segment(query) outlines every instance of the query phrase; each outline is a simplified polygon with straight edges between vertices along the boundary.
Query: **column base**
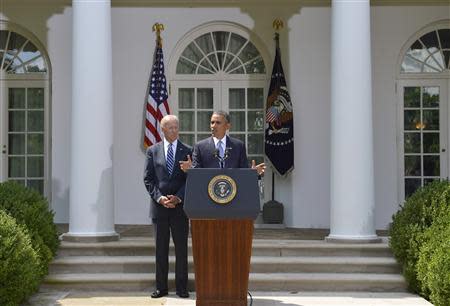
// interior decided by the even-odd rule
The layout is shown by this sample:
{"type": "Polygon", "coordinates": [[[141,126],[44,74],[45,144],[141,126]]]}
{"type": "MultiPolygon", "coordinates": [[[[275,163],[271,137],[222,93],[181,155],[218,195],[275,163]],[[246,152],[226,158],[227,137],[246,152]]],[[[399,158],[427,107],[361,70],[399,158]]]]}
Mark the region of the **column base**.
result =
{"type": "Polygon", "coordinates": [[[355,244],[374,243],[381,243],[382,239],[376,235],[360,235],[362,236],[354,235],[332,235],[330,234],[329,236],[325,237],[325,241],[331,243],[346,243],[355,244]]]}
{"type": "Polygon", "coordinates": [[[106,233],[82,234],[72,233],[68,232],[61,235],[60,238],[62,241],[73,242],[85,242],[89,243],[94,242],[103,242],[118,241],[120,237],[119,233],[114,232],[106,233]]]}

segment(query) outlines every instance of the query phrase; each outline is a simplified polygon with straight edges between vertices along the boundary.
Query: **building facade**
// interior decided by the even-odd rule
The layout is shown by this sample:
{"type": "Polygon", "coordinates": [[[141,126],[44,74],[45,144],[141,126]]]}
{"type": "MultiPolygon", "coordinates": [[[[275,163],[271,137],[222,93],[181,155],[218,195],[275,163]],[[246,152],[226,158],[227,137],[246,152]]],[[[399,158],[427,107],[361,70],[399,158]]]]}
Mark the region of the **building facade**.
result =
{"type": "MultiPolygon", "coordinates": [[[[229,111],[233,118],[231,134],[246,141],[249,157],[264,160],[264,109],[275,50],[273,20],[280,17],[285,27],[279,31],[282,60],[294,110],[295,168],[287,177],[275,177],[275,199],[284,204],[286,226],[301,228],[331,228],[331,238],[372,238],[375,229],[386,229],[393,215],[408,195],[427,182],[448,177],[449,167],[450,38],[450,6],[447,1],[293,1],[159,1],[3,0],[0,5],[1,65],[0,142],[2,149],[0,164],[0,181],[14,180],[39,190],[49,198],[57,223],[70,223],[72,234],[95,233],[114,235],[113,224],[148,224],[149,199],[142,182],[144,155],[142,144],[144,109],[156,38],[151,26],[157,22],[165,25],[162,34],[171,111],[180,117],[182,139],[191,145],[208,135],[210,113],[214,108],[229,111]]],[[[271,170],[265,176],[261,203],[270,200],[272,193],[271,170]]]]}

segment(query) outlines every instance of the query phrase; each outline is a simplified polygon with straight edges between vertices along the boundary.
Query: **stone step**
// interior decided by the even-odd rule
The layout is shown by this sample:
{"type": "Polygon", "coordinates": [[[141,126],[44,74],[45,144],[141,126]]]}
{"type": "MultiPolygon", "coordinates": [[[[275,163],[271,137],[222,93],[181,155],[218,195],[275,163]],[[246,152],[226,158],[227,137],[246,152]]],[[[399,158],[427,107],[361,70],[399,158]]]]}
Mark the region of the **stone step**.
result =
{"type": "MultiPolygon", "coordinates": [[[[329,243],[319,240],[277,240],[253,239],[252,256],[325,256],[386,257],[393,256],[387,242],[372,244],[343,244],[329,243]]],[[[155,254],[155,243],[153,238],[126,238],[115,242],[91,243],[80,243],[62,242],[58,253],[59,257],[72,256],[146,256],[155,254]]],[[[174,248],[172,243],[170,246],[170,254],[174,255],[174,248]]],[[[191,245],[191,241],[189,238],[189,254],[192,255],[191,245]]]]}
{"type": "MultiPolygon", "coordinates": [[[[251,259],[251,272],[258,273],[303,273],[307,272],[312,273],[322,273],[326,272],[343,273],[400,273],[400,269],[394,258],[388,257],[319,256],[321,257],[303,256],[299,257],[287,256],[253,256],[251,259]]],[[[51,264],[49,270],[50,274],[67,273],[154,273],[155,269],[155,256],[67,256],[56,258],[51,264]]],[[[175,261],[175,256],[169,256],[169,267],[170,271],[174,271],[175,261]]],[[[194,271],[192,256],[188,256],[189,271],[194,271]]]]}
{"type": "MultiPolygon", "coordinates": [[[[352,273],[250,273],[249,278],[249,291],[355,291],[388,292],[406,291],[406,284],[403,277],[398,274],[374,274],[352,273]]],[[[54,274],[48,275],[41,287],[44,289],[84,290],[82,291],[97,290],[119,291],[140,290],[146,290],[149,292],[154,289],[154,273],[146,273],[66,273],[64,274],[54,274]]],[[[189,287],[191,291],[194,290],[194,275],[189,273],[189,287]]],[[[174,274],[169,272],[169,284],[170,288],[174,288],[174,274]]]]}

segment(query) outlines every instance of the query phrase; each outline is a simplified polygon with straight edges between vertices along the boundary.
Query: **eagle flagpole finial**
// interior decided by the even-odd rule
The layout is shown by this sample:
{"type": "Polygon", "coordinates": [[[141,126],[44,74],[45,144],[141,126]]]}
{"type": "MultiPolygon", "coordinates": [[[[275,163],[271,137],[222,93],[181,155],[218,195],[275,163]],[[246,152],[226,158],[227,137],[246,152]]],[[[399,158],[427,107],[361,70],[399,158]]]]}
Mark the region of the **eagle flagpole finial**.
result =
{"type": "Polygon", "coordinates": [[[276,32],[277,30],[277,32],[284,27],[284,24],[282,20],[278,18],[274,20],[272,25],[276,32]]]}
{"type": "Polygon", "coordinates": [[[152,28],[153,32],[156,32],[157,37],[156,40],[159,46],[162,47],[162,39],[160,35],[161,31],[165,30],[164,29],[164,25],[160,23],[155,23],[152,28]]]}

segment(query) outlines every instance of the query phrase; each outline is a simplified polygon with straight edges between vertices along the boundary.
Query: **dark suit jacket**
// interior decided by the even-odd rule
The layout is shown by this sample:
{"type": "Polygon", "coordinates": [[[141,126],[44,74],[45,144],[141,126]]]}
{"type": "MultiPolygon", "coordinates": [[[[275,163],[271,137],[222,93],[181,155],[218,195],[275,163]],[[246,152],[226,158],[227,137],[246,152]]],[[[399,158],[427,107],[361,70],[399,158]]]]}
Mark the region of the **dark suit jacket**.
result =
{"type": "MultiPolygon", "coordinates": [[[[150,217],[155,218],[167,216],[169,209],[157,203],[159,197],[167,195],[175,195],[184,201],[186,173],[181,170],[179,166],[179,161],[183,160],[187,160],[187,155],[191,155],[191,148],[187,146],[178,140],[175,156],[174,168],[171,176],[169,176],[166,165],[166,160],[164,152],[164,142],[162,141],[148,148],[146,152],[146,158],[144,174],[144,183],[151,198],[151,202],[150,217]]],[[[183,209],[181,205],[177,205],[175,209],[183,209]]]]}
{"type": "MultiPolygon", "coordinates": [[[[218,159],[214,156],[216,149],[213,138],[211,137],[205,139],[198,142],[194,147],[192,158],[192,168],[219,168],[219,163],[218,159]]],[[[225,168],[249,168],[249,164],[244,143],[241,140],[227,136],[226,137],[226,147],[229,148],[229,156],[225,162],[225,168]]]]}

